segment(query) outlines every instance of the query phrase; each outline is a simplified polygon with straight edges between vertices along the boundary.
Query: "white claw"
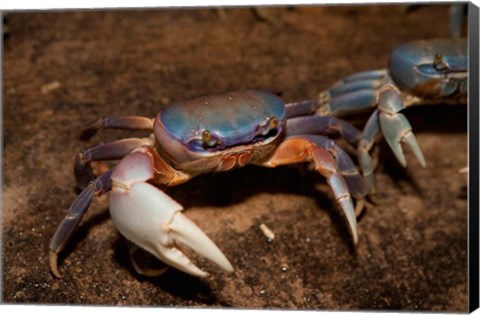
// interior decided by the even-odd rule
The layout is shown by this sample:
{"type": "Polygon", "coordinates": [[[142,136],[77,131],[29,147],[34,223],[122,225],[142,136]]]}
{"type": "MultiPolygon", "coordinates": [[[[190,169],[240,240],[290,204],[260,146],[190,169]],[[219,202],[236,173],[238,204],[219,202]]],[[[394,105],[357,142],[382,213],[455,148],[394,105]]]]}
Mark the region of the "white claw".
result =
{"type": "Polygon", "coordinates": [[[203,277],[207,274],[192,263],[188,257],[184,255],[182,251],[177,248],[176,241],[183,243],[201,255],[209,259],[228,272],[233,272],[233,267],[217,246],[205,235],[201,229],[181,213],[183,207],[167,195],[153,185],[143,182],[137,182],[131,184],[127,190],[114,185],[110,198],[109,206],[112,219],[118,229],[125,237],[138,246],[149,252],[165,263],[182,271],[196,276],[203,277]]]}
{"type": "Polygon", "coordinates": [[[179,212],[177,212],[174,217],[170,225],[169,225],[172,238],[186,245],[213,262],[214,262],[227,272],[234,272],[233,268],[231,264],[217,246],[204,234],[202,230],[187,217],[179,212]]]}

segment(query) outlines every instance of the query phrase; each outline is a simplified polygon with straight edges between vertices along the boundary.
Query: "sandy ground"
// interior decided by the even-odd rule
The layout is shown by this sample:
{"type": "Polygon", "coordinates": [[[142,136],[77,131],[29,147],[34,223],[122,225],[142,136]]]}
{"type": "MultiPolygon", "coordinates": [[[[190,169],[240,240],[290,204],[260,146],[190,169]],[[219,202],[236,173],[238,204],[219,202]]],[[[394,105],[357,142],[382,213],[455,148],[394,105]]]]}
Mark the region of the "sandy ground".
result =
{"type": "Polygon", "coordinates": [[[404,6],[315,6],[288,8],[270,8],[266,12],[248,9],[144,10],[29,13],[7,14],[8,32],[4,45],[3,172],[2,218],[3,298],[4,303],[121,305],[308,309],[387,309],[453,311],[467,311],[467,223],[466,176],[457,171],[467,165],[467,107],[446,106],[409,108],[405,112],[413,126],[428,163],[424,170],[407,151],[408,169],[402,169],[382,139],[380,162],[377,172],[378,205],[368,209],[359,221],[360,242],[356,248],[352,246],[346,222],[323,178],[303,167],[267,169],[252,166],[226,173],[199,177],[168,192],[187,209],[186,213],[217,243],[235,267],[235,274],[226,274],[205,260],[189,252],[195,262],[211,274],[201,280],[171,269],[159,278],[147,278],[136,274],[129,260],[126,243],[110,221],[106,195],[94,201],[70,244],[60,258],[61,279],[53,279],[47,264],[49,240],[76,195],[72,168],[74,156],[81,148],[142,132],[104,131],[87,143],[78,140],[79,131],[89,120],[108,115],[153,115],[171,102],[203,95],[247,88],[273,88],[282,91],[286,102],[312,98],[337,80],[353,72],[384,67],[392,48],[408,40],[448,37],[448,8],[444,6],[424,6],[407,13],[404,6]],[[270,243],[258,227],[263,222],[277,235],[270,243]]]}

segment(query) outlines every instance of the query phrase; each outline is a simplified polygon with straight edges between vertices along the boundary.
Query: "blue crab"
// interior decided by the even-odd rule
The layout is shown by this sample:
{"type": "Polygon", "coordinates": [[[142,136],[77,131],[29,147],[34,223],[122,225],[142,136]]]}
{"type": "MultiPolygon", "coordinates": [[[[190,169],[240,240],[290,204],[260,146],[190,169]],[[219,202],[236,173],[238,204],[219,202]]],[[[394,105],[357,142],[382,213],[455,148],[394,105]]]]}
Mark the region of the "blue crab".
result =
{"type": "MultiPolygon", "coordinates": [[[[118,128],[151,131],[150,137],[124,139],[82,150],[77,157],[74,168],[78,186],[84,189],[71,206],[66,217],[60,224],[50,243],[50,267],[55,276],[60,277],[57,265],[58,253],[64,248],[87,209],[94,196],[110,191],[109,206],[111,217],[119,231],[132,243],[150,253],[168,265],[196,276],[206,276],[205,272],[194,265],[175,244],[183,243],[229,272],[233,272],[233,267],[221,251],[195,224],[182,214],[183,207],[163,192],[160,187],[179,185],[200,174],[225,171],[251,164],[270,167],[302,162],[312,162],[317,170],[325,177],[338,203],[345,213],[354,242],[358,240],[356,222],[352,197],[360,199],[365,196],[366,191],[363,179],[348,155],[329,138],[321,134],[337,132],[343,135],[347,141],[357,144],[361,133],[346,122],[334,117],[310,116],[316,108],[316,100],[286,104],[277,95],[263,91],[247,90],[203,97],[188,101],[176,103],[162,110],[153,118],[130,116],[103,118],[92,123],[81,133],[84,140],[91,137],[101,128],[118,128]],[[95,179],[90,164],[93,161],[122,159],[117,165],[95,179]]],[[[141,274],[154,275],[155,271],[145,270],[132,259],[135,268],[141,274]]]]}
{"type": "Polygon", "coordinates": [[[363,176],[366,180],[368,193],[373,194],[375,190],[372,156],[368,153],[372,150],[377,135],[382,132],[387,142],[400,163],[406,168],[407,163],[400,142],[408,145],[422,166],[426,167],[426,162],[421,150],[418,145],[411,126],[406,118],[400,111],[409,106],[420,104],[465,104],[467,100],[467,80],[468,76],[467,39],[437,39],[415,41],[404,44],[398,47],[391,53],[388,68],[353,74],[336,83],[329,89],[319,94],[319,115],[340,115],[344,113],[371,108],[375,109],[364,127],[363,134],[358,146],[358,159],[363,176]]]}

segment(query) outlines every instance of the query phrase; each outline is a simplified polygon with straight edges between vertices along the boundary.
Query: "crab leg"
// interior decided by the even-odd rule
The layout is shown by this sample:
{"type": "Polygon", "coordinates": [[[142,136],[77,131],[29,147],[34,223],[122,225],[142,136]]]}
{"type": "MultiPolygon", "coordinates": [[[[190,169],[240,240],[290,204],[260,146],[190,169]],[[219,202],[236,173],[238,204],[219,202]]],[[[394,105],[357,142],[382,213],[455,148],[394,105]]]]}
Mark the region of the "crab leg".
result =
{"type": "Polygon", "coordinates": [[[377,80],[385,78],[388,74],[387,69],[378,69],[376,70],[371,70],[354,73],[338,81],[332,86],[339,86],[346,83],[359,81],[368,80],[377,80]]]}
{"type": "Polygon", "coordinates": [[[379,132],[380,128],[379,121],[379,111],[377,108],[371,115],[364,128],[363,137],[358,147],[358,159],[367,187],[368,194],[375,194],[374,169],[372,158],[369,152],[374,147],[374,143],[376,136],[379,132]]]}
{"type": "Polygon", "coordinates": [[[130,241],[158,258],[167,264],[192,275],[203,277],[208,275],[192,263],[188,257],[178,248],[177,243],[183,244],[215,263],[227,272],[233,272],[233,267],[217,246],[204,234],[201,229],[181,213],[183,207],[158,188],[146,181],[151,181],[167,185],[175,185],[188,180],[188,176],[176,171],[163,161],[157,153],[149,147],[142,147],[133,152],[120,161],[112,175],[112,189],[109,206],[111,216],[118,230],[130,241]]]}
{"type": "MultiPolygon", "coordinates": [[[[350,81],[346,81],[339,83],[335,85],[330,89],[328,91],[330,98],[332,98],[356,91],[368,89],[378,89],[382,84],[388,83],[384,77],[379,78],[365,79],[350,81]]],[[[337,102],[340,103],[342,102],[337,102]]]]}
{"type": "Polygon", "coordinates": [[[375,70],[352,75],[334,85],[331,89],[325,92],[320,96],[324,101],[317,113],[321,115],[339,113],[369,108],[377,107],[364,128],[362,139],[358,148],[358,153],[362,172],[367,182],[369,192],[374,192],[374,186],[372,158],[369,154],[377,134],[381,132],[400,163],[405,167],[407,163],[399,142],[403,142],[408,145],[421,165],[425,168],[426,162],[408,121],[400,111],[404,109],[406,105],[401,98],[399,90],[389,83],[391,80],[384,70],[375,70]],[[380,89],[374,88],[380,85],[380,89]]]}
{"type": "Polygon", "coordinates": [[[326,179],[335,196],[337,203],[341,206],[346,216],[355,245],[358,241],[357,226],[354,208],[348,186],[343,177],[337,170],[337,164],[335,160],[329,152],[321,146],[315,142],[317,136],[297,136],[295,137],[290,137],[280,144],[270,158],[259,165],[267,167],[274,167],[282,165],[304,162],[309,161],[314,163],[315,169],[321,173],[326,179]]]}
{"type": "Polygon", "coordinates": [[[150,138],[146,138],[142,139],[138,138],[129,138],[98,145],[81,151],[80,151],[76,157],[74,165],[74,172],[78,189],[84,189],[95,176],[90,165],[91,161],[110,160],[114,160],[121,159],[135,149],[144,145],[153,145],[153,144],[150,138]]]}
{"type": "Polygon", "coordinates": [[[286,112],[286,118],[288,119],[290,118],[302,116],[309,115],[313,114],[318,108],[319,107],[319,103],[315,100],[303,100],[305,101],[296,102],[285,104],[286,112]]]}
{"type": "Polygon", "coordinates": [[[371,108],[377,106],[377,92],[379,87],[391,81],[386,69],[367,71],[353,74],[336,83],[329,89],[319,94],[319,109],[316,114],[323,115],[336,115],[371,108]]]}
{"type": "Polygon", "coordinates": [[[345,140],[356,148],[357,148],[360,140],[362,136],[361,132],[346,122],[331,116],[305,116],[287,120],[286,129],[286,136],[302,135],[328,151],[336,158],[339,170],[346,180],[353,197],[357,199],[361,199],[365,197],[366,191],[365,181],[359,173],[354,163],[346,152],[336,145],[334,141],[324,136],[318,135],[312,135],[320,133],[323,134],[340,133],[345,140]]]}
{"type": "Polygon", "coordinates": [[[65,246],[71,238],[74,232],[87,210],[94,196],[100,195],[111,190],[112,185],[110,176],[111,176],[113,169],[106,172],[89,183],[89,184],[77,197],[69,209],[66,216],[59,225],[50,243],[49,265],[52,272],[56,277],[60,278],[61,274],[59,273],[57,264],[58,254],[65,246]]]}
{"type": "Polygon", "coordinates": [[[365,197],[367,193],[366,187],[364,179],[360,174],[357,169],[355,165],[348,154],[344,150],[337,146],[333,140],[321,135],[302,135],[301,137],[310,141],[321,147],[329,152],[331,156],[335,158],[339,172],[343,177],[347,183],[349,190],[350,194],[356,199],[361,199],[365,197]]]}
{"type": "Polygon", "coordinates": [[[363,134],[349,123],[333,116],[303,116],[292,118],[287,120],[286,129],[286,135],[289,136],[307,134],[320,134],[325,135],[340,134],[342,138],[345,140],[356,149],[363,134]]]}
{"type": "Polygon", "coordinates": [[[117,117],[107,117],[101,118],[92,122],[87,125],[80,135],[80,139],[87,140],[94,136],[100,129],[121,129],[136,130],[140,130],[153,131],[153,119],[145,117],[137,116],[119,116],[117,117]]]}

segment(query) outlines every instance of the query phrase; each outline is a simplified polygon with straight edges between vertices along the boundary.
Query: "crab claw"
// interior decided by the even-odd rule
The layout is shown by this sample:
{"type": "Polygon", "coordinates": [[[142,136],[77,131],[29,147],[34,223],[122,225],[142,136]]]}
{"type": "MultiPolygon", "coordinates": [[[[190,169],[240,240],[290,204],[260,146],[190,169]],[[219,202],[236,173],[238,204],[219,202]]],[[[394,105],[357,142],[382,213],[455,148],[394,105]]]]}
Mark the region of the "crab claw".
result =
{"type": "Polygon", "coordinates": [[[426,161],[413,133],[410,124],[403,114],[398,113],[395,115],[390,115],[382,113],[379,117],[382,130],[386,140],[400,163],[406,168],[407,162],[401,147],[400,142],[403,142],[408,145],[418,160],[422,167],[426,167],[426,161]]]}
{"type": "Polygon", "coordinates": [[[110,213],[117,228],[125,237],[138,246],[149,252],[165,263],[180,270],[195,276],[204,277],[207,273],[195,266],[190,260],[177,246],[177,242],[184,244],[216,264],[227,272],[233,272],[233,267],[221,251],[203,232],[198,226],[181,213],[183,207],[167,195],[153,185],[143,182],[134,182],[127,188],[114,185],[110,199],[110,213]]]}
{"type": "Polygon", "coordinates": [[[402,166],[406,167],[407,163],[400,142],[403,142],[407,144],[415,155],[422,167],[426,167],[426,161],[420,148],[412,131],[411,125],[403,114],[399,113],[404,107],[404,104],[400,96],[400,93],[397,88],[390,84],[386,84],[379,90],[379,107],[380,111],[379,118],[381,128],[387,142],[402,166]]]}

